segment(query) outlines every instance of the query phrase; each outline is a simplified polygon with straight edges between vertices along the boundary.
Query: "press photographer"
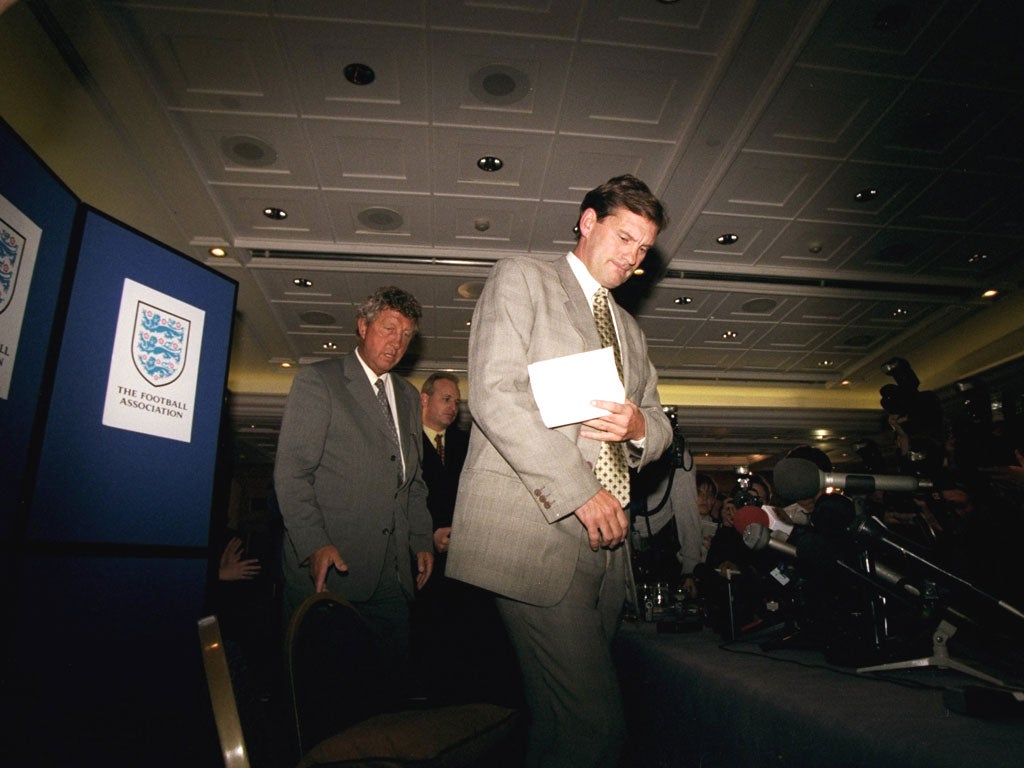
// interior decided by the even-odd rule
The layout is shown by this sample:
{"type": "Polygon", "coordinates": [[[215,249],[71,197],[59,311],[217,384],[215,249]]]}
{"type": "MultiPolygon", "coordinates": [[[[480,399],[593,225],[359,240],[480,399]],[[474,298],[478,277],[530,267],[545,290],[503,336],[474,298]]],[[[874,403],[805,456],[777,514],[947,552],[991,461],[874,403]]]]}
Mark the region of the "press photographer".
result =
{"type": "Polygon", "coordinates": [[[633,570],[638,586],[664,584],[663,589],[675,594],[681,588],[688,598],[695,595],[692,573],[700,558],[701,533],[695,467],[684,436],[678,425],[675,408],[670,406],[665,409],[673,428],[673,441],[660,459],[631,475],[631,500],[630,509],[633,570]]]}
{"type": "Polygon", "coordinates": [[[894,357],[882,365],[882,371],[894,379],[894,383],[884,385],[880,388],[881,406],[889,416],[889,423],[895,434],[899,451],[899,472],[921,476],[932,475],[942,468],[944,453],[945,429],[941,402],[934,391],[920,391],[920,381],[908,361],[899,357],[894,357]]]}

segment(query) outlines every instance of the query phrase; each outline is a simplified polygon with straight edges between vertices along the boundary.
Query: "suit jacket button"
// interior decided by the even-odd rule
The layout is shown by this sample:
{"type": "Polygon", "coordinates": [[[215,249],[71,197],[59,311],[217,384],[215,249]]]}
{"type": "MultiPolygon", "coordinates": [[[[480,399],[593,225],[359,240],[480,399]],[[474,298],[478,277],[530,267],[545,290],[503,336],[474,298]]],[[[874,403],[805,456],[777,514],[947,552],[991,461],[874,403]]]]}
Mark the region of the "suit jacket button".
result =
{"type": "Polygon", "coordinates": [[[545,509],[549,509],[551,508],[551,504],[549,502],[545,502],[544,505],[545,509]]]}
{"type": "Polygon", "coordinates": [[[540,497],[542,496],[542,492],[541,489],[535,489],[534,492],[535,496],[540,497]]]}

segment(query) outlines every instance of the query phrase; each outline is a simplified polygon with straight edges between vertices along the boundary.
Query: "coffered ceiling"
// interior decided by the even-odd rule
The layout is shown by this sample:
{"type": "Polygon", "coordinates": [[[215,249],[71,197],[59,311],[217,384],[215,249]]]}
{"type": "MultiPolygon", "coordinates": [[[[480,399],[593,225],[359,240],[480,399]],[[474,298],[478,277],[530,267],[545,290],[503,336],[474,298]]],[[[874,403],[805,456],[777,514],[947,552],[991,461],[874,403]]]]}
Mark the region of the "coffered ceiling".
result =
{"type": "Polygon", "coordinates": [[[378,285],[396,283],[415,293],[425,307],[420,336],[402,367],[415,381],[440,368],[464,371],[473,300],[496,258],[513,255],[555,259],[571,248],[579,201],[587,190],[624,171],[639,175],[663,199],[672,220],[642,274],[619,292],[647,333],[666,403],[676,404],[692,446],[709,465],[769,456],[824,432],[830,450],[879,428],[880,364],[896,354],[909,359],[926,387],[936,388],[1020,356],[1023,338],[1024,72],[1019,56],[1020,4],[958,0],[677,0],[136,0],[132,2],[21,0],[0,15],[3,116],[83,200],[239,281],[239,300],[229,382],[236,433],[249,456],[272,457],[280,411],[295,365],[352,349],[355,305],[378,285]],[[497,158],[500,170],[481,169],[483,158],[497,158]]]}

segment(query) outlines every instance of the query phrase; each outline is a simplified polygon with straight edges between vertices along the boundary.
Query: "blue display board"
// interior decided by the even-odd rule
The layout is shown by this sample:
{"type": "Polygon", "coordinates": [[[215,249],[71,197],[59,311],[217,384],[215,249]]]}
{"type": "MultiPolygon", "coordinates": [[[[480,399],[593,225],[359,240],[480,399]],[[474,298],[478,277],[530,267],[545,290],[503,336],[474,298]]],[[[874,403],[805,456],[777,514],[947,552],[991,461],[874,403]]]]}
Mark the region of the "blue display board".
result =
{"type": "Polygon", "coordinates": [[[27,507],[25,497],[34,468],[33,455],[39,448],[33,432],[38,412],[48,393],[46,367],[52,367],[51,338],[58,315],[59,300],[78,203],[77,199],[2,120],[0,120],[0,372],[5,386],[0,388],[0,441],[3,457],[3,491],[0,495],[0,542],[11,539],[16,528],[20,530],[27,507]]]}
{"type": "Polygon", "coordinates": [[[28,540],[39,541],[206,547],[237,283],[95,211],[85,212],[74,283],[67,312],[28,528],[28,540]]]}
{"type": "Polygon", "coordinates": [[[136,764],[199,765],[217,751],[199,657],[196,622],[205,609],[209,559],[208,542],[237,283],[85,205],[71,195],[6,125],[0,124],[0,452],[5,462],[0,496],[0,602],[4,607],[0,643],[0,716],[9,727],[0,750],[0,763],[15,765],[136,764]]]}

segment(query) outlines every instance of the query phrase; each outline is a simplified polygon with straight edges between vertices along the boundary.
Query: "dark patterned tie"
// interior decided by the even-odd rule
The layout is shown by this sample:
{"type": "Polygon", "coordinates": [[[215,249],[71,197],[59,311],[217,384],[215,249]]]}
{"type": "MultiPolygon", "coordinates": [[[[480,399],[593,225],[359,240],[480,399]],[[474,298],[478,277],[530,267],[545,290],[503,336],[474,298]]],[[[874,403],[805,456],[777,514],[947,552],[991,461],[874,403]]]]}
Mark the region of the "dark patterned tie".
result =
{"type": "Polygon", "coordinates": [[[387,396],[385,384],[383,378],[378,378],[376,382],[377,396],[378,402],[385,416],[390,430],[390,434],[394,445],[397,449],[399,445],[398,436],[394,420],[389,401],[387,396]]]}
{"type": "MultiPolygon", "coordinates": [[[[595,474],[602,486],[619,500],[624,509],[628,508],[629,500],[629,476],[624,444],[619,442],[603,442],[595,467],[595,474]]],[[[596,326],[603,346],[612,347],[619,377],[623,379],[621,356],[608,303],[608,292],[606,288],[599,287],[594,297],[593,308],[596,326]]]]}
{"type": "Polygon", "coordinates": [[[443,433],[436,433],[434,441],[442,466],[445,462],[444,437],[443,433]]]}
{"type": "MultiPolygon", "coordinates": [[[[375,384],[377,391],[377,399],[388,424],[393,446],[400,456],[401,450],[397,430],[386,391],[386,386],[383,378],[378,378],[375,384]]],[[[403,464],[399,461],[397,467],[397,484],[400,486],[403,480],[403,464]]]]}

